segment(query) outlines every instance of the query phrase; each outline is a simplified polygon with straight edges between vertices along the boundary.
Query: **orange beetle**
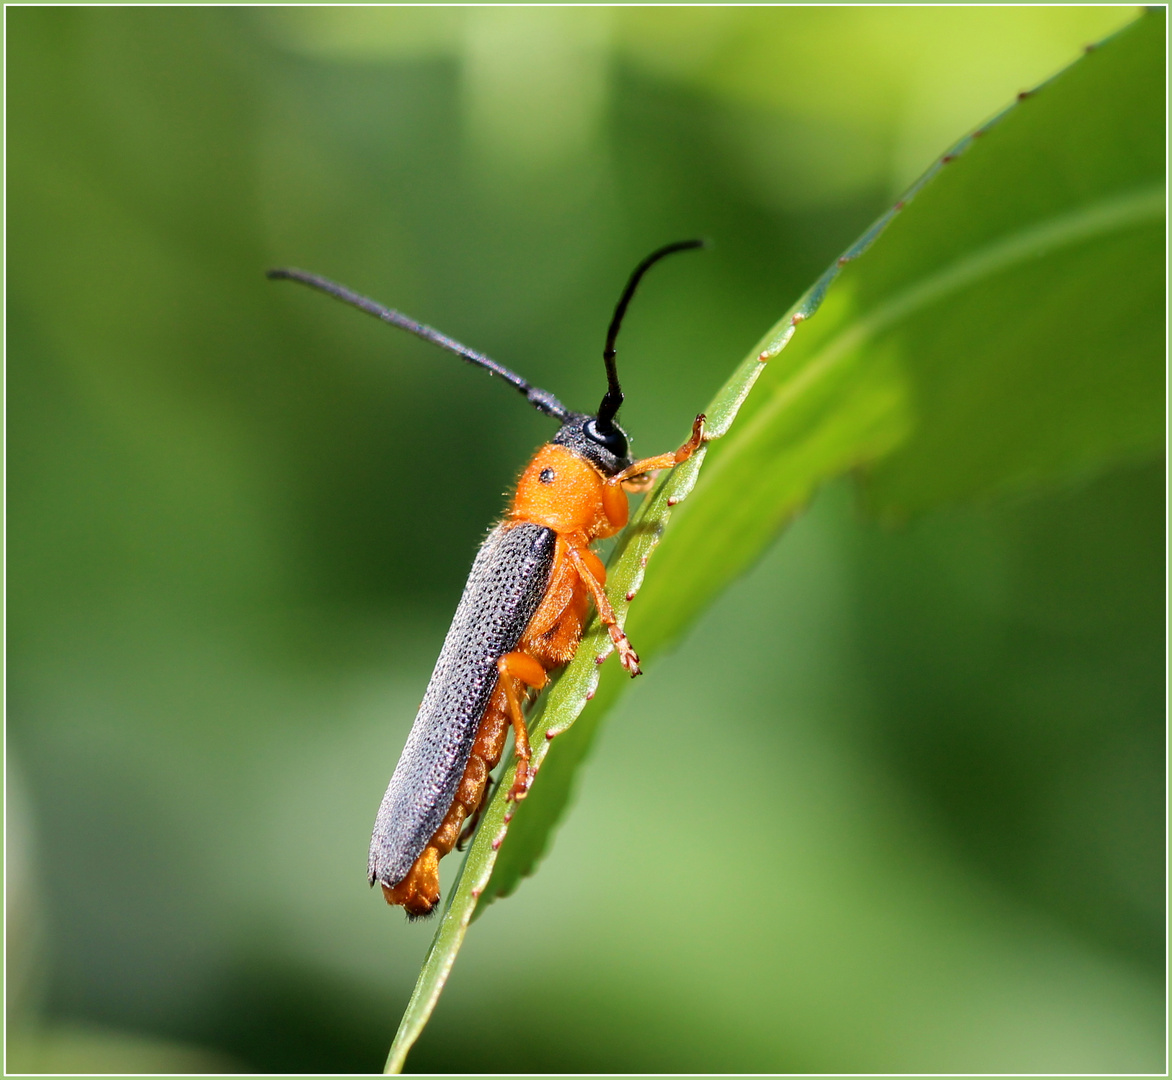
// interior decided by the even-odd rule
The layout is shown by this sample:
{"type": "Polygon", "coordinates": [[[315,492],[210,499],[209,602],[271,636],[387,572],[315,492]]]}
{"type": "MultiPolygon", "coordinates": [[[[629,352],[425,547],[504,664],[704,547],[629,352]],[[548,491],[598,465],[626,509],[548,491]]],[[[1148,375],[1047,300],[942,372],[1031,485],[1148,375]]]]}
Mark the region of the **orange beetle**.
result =
{"type": "Polygon", "coordinates": [[[589,544],[621,531],[628,519],[627,490],[647,490],[653,472],[686,461],[704,440],[704,415],[696,416],[690,437],[678,450],[639,460],[629,458],[627,435],[614,421],[623,397],[615,365],[615,341],[628,304],[644,272],[670,253],[703,246],[701,241],[683,241],[656,250],[636,267],[615,309],[603,351],[609,386],[596,414],[576,413],[500,364],[428,327],[324,278],[296,269],[273,269],[268,276],[302,282],[440,346],[510,382],[539,410],[561,422],[553,441],[541,447],[520,477],[507,517],[493,528],[480,548],[420,708],[377,815],[370,848],[367,880],[379,883],[388,903],[404,907],[410,919],[432,914],[440,898],[438,863],[475,824],[489,791],[489,774],[499,761],[510,725],[514,732],[517,771],[508,798],[523,800],[534,778],[523,704],[528,693],[544,687],[548,673],[570,662],[581,639],[591,600],[610,634],[625,670],[638,676],[638,657],[620,626],[605,592],[606,569],[589,544]]]}

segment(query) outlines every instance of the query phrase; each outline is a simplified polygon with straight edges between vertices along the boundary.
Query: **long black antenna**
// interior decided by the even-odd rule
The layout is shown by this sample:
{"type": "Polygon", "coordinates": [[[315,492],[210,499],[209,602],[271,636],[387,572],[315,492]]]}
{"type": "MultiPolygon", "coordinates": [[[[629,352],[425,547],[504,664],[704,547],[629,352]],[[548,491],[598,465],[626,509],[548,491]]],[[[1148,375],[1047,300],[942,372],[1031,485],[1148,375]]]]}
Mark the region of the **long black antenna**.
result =
{"type": "Polygon", "coordinates": [[[469,363],[480,366],[503,379],[525,396],[529,403],[541,412],[563,422],[570,416],[569,410],[549,392],[532,386],[529,382],[486,355],[469,348],[429,326],[415,321],[401,313],[316,274],[294,268],[276,268],[267,271],[266,276],[271,279],[296,281],[316,289],[453,353],[469,363]]]}
{"type": "Polygon", "coordinates": [[[694,239],[669,244],[653,252],[641,261],[631,275],[615,309],[607,334],[603,357],[606,367],[608,387],[598,410],[597,421],[599,429],[605,432],[612,427],[614,418],[623,401],[623,395],[617,374],[615,342],[628,306],[643,275],[658,261],[671,254],[682,251],[706,247],[706,240],[694,239]]]}

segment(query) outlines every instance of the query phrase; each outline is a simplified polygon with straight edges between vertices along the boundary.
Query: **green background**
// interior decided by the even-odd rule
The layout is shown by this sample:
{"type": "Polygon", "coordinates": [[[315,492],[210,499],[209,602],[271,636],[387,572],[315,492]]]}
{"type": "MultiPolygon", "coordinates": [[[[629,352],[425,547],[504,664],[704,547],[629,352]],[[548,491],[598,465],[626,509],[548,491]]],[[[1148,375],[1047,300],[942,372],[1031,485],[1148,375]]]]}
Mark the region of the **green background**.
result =
{"type": "MultiPolygon", "coordinates": [[[[625,424],[643,454],[671,447],[742,355],[820,272],[951,141],[1134,14],[1124,8],[908,9],[9,9],[8,14],[8,1066],[31,1069],[365,1071],[378,1069],[432,932],[386,909],[363,881],[368,830],[478,541],[548,423],[503,388],[430,347],[261,273],[270,264],[297,264],[343,280],[491,354],[578,408],[593,407],[604,387],[599,352],[612,304],[633,263],[657,244],[698,233],[716,246],[657,269],[633,307],[620,344],[625,424]]],[[[439,1071],[1133,1071],[1162,1069],[1164,932],[1164,470],[1152,460],[1016,499],[938,510],[897,528],[869,524],[845,480],[829,485],[779,544],[623,699],[583,775],[576,805],[537,877],[479,919],[410,1068],[439,1071]]]]}

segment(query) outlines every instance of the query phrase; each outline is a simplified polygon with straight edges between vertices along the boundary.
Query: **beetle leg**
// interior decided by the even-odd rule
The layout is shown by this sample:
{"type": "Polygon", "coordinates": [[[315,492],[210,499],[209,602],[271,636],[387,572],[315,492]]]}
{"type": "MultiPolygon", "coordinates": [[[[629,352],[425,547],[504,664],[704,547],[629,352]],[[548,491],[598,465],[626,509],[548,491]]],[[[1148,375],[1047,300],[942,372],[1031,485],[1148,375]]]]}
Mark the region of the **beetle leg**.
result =
{"type": "Polygon", "coordinates": [[[525,797],[532,782],[533,774],[530,764],[531,752],[521,701],[515,682],[541,690],[547,680],[546,671],[537,660],[525,653],[511,652],[498,659],[501,685],[504,689],[514,732],[517,765],[515,778],[507,799],[519,801],[525,797]]]}
{"type": "Polygon", "coordinates": [[[689,439],[677,450],[637,461],[607,481],[611,484],[622,484],[629,490],[637,491],[646,490],[641,479],[643,475],[659,469],[669,468],[688,460],[704,441],[704,432],[705,414],[699,414],[694,421],[689,439]]]}
{"type": "Polygon", "coordinates": [[[581,550],[570,546],[567,552],[592,596],[600,619],[607,628],[619,656],[621,664],[633,677],[641,674],[639,666],[639,657],[631,645],[624,631],[618,626],[616,613],[611,605],[602,585],[590,568],[587,558],[581,550]]]}

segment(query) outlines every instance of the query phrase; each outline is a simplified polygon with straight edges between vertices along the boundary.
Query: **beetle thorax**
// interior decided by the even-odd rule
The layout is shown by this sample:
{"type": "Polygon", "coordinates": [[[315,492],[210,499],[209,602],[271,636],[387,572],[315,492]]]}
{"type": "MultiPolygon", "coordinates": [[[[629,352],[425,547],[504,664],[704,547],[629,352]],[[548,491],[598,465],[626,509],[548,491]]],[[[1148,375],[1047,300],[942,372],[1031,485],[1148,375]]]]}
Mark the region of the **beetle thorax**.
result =
{"type": "Polygon", "coordinates": [[[561,445],[547,444],[539,450],[519,480],[511,511],[512,518],[542,525],[559,533],[583,533],[588,540],[612,535],[626,524],[628,509],[626,495],[618,485],[607,484],[594,464],[561,445]]]}

